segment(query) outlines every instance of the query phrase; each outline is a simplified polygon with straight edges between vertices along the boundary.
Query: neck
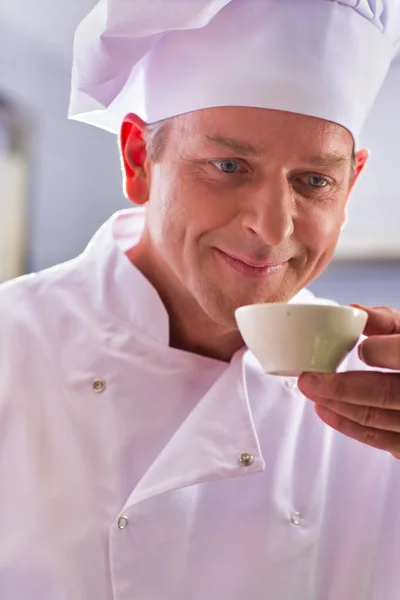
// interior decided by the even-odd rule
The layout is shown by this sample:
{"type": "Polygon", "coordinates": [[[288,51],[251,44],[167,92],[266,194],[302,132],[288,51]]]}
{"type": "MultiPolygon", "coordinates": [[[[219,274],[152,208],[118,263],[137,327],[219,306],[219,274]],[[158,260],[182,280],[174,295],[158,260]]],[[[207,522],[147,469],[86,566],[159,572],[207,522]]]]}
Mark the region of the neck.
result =
{"type": "Polygon", "coordinates": [[[170,317],[170,346],[176,348],[223,361],[229,362],[234,354],[243,346],[243,341],[238,331],[228,331],[217,327],[202,311],[191,319],[189,309],[185,313],[185,318],[181,317],[182,312],[177,313],[174,309],[175,305],[171,303],[166,295],[161,295],[170,317]]]}
{"type": "Polygon", "coordinates": [[[158,292],[168,313],[170,322],[170,346],[182,350],[222,361],[229,362],[234,354],[243,346],[243,340],[238,330],[229,330],[211,320],[201,308],[193,297],[180,283],[164,261],[153,259],[147,243],[142,239],[138,244],[126,253],[133,265],[141,271],[158,292]]]}

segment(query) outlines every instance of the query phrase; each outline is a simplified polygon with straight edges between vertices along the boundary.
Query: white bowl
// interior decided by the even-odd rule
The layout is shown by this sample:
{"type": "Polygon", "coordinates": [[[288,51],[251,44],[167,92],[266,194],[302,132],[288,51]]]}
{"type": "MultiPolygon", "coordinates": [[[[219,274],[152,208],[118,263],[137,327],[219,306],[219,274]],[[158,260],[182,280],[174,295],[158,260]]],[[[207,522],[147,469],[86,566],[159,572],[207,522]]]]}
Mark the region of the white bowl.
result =
{"type": "Polygon", "coordinates": [[[272,303],[270,304],[256,304],[242,307],[236,310],[235,315],[238,326],[245,343],[259,361],[265,371],[272,374],[297,377],[303,372],[335,372],[342,361],[355,346],[364,329],[368,316],[364,310],[344,306],[272,303]]]}

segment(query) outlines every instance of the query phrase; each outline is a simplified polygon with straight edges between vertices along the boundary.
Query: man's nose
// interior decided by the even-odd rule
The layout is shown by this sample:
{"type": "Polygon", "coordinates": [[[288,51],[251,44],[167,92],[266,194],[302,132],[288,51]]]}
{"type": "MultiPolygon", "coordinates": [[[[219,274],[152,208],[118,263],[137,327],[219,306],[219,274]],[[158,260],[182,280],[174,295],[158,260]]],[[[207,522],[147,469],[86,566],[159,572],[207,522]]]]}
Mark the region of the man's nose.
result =
{"type": "Polygon", "coordinates": [[[295,208],[293,196],[293,191],[285,178],[281,178],[280,180],[263,186],[248,197],[242,207],[242,226],[248,231],[259,236],[266,245],[273,246],[279,246],[290,238],[294,230],[294,224],[293,220],[295,208]]]}

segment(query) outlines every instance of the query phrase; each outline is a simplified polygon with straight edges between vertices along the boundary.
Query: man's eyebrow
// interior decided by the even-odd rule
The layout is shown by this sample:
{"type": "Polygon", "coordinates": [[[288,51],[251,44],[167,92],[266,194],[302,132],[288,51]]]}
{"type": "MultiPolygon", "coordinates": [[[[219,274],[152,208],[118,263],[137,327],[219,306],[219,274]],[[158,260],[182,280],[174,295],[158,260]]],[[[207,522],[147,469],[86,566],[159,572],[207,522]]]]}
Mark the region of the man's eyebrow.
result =
{"type": "Polygon", "coordinates": [[[205,135],[205,140],[215,145],[229,149],[239,155],[244,156],[259,156],[260,152],[255,149],[252,145],[246,142],[227,137],[219,136],[211,136],[205,135]]]}
{"type": "Polygon", "coordinates": [[[304,159],[304,162],[317,166],[325,167],[334,166],[340,166],[346,163],[352,162],[350,156],[347,157],[342,155],[332,154],[321,154],[319,155],[315,155],[309,156],[304,159]]]}
{"type": "MultiPolygon", "coordinates": [[[[233,138],[221,136],[213,136],[205,135],[205,140],[215,145],[228,149],[241,156],[260,156],[262,153],[250,144],[233,138]]],[[[322,153],[317,155],[312,155],[305,158],[303,162],[316,166],[326,167],[333,166],[340,166],[348,162],[351,162],[351,158],[342,155],[322,153]]]]}

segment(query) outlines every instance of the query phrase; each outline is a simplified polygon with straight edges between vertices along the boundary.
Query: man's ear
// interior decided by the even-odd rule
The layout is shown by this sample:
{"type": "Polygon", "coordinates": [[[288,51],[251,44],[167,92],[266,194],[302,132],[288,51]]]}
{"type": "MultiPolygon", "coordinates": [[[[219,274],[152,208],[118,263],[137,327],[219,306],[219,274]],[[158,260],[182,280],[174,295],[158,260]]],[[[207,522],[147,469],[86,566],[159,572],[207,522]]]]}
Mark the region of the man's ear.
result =
{"type": "Polygon", "coordinates": [[[352,178],[347,195],[341,227],[341,231],[343,231],[347,223],[347,202],[355,184],[359,176],[364,169],[368,161],[370,155],[370,151],[365,148],[360,150],[356,151],[355,156],[355,164],[353,168],[352,178]]]}
{"type": "Polygon", "coordinates": [[[355,168],[352,181],[349,190],[348,194],[349,196],[359,176],[364,169],[367,163],[370,156],[370,149],[365,148],[358,150],[355,154],[355,168]]]}
{"type": "Polygon", "coordinates": [[[146,124],[136,115],[132,113],[127,115],[124,119],[121,127],[119,140],[120,146],[121,160],[123,171],[123,184],[124,192],[127,197],[132,203],[142,205],[148,201],[149,193],[148,160],[144,135],[146,124]]]}

